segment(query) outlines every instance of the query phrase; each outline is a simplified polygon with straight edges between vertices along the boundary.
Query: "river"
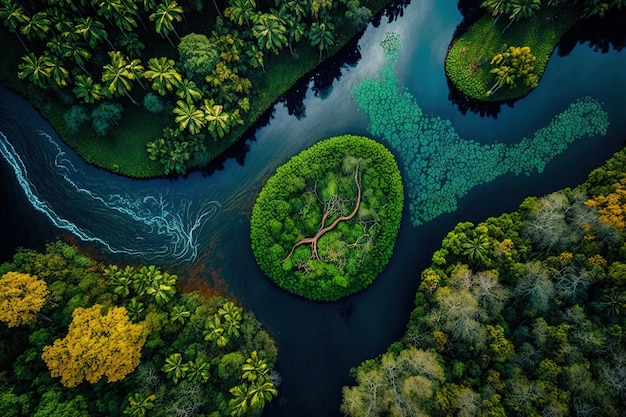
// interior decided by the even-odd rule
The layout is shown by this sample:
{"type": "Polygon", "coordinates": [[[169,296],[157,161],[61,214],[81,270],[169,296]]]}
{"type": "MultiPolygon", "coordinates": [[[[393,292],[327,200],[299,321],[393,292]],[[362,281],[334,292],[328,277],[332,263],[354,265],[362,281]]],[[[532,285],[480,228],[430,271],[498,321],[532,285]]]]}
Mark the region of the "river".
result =
{"type": "Polygon", "coordinates": [[[268,125],[256,131],[242,162],[230,158],[210,174],[196,172],[179,179],[132,180],[88,166],[61,142],[52,129],[25,100],[0,87],[1,194],[0,211],[2,222],[1,256],[6,259],[16,246],[38,247],[58,234],[70,234],[119,262],[149,262],[163,264],[182,276],[193,269],[209,280],[216,276],[244,306],[254,312],[277,342],[279,350],[278,370],[283,377],[278,396],[265,411],[265,416],[338,417],[342,386],[353,383],[348,369],[379,354],[402,335],[411,309],[419,275],[447,232],[459,221],[478,221],[516,208],[525,196],[543,194],[580,183],[590,170],[600,165],[622,146],[626,133],[626,77],[626,54],[611,49],[606,53],[595,52],[587,45],[578,45],[566,57],[553,56],[537,89],[511,106],[503,106],[495,118],[462,111],[448,98],[449,90],[442,66],[446,51],[461,16],[454,1],[415,0],[396,21],[369,26],[357,44],[362,58],[355,65],[343,67],[339,79],[317,96],[310,81],[303,103],[304,115],[296,119],[283,102],[276,105],[268,125]],[[384,63],[380,43],[389,31],[399,32],[403,45],[395,70],[401,88],[414,97],[423,112],[449,121],[459,136],[486,145],[496,142],[513,143],[530,136],[580,97],[590,96],[602,103],[610,124],[606,135],[578,139],[548,164],[543,172],[517,176],[508,174],[474,188],[458,202],[458,210],[437,217],[415,228],[410,221],[410,212],[406,206],[393,257],[379,278],[367,289],[336,303],[312,303],[282,291],[266,278],[256,264],[250,248],[249,217],[254,200],[264,181],[288,158],[325,137],[347,133],[368,135],[369,120],[349,94],[363,79],[376,77],[384,63]]]}

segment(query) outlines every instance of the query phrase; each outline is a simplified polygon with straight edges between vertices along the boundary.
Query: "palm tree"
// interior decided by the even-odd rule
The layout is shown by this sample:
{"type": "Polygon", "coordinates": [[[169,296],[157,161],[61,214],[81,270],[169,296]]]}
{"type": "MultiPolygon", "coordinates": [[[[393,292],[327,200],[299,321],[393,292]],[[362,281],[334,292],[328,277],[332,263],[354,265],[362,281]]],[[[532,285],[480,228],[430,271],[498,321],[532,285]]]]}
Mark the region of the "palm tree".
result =
{"type": "Polygon", "coordinates": [[[163,272],[162,274],[158,276],[146,290],[146,294],[153,295],[158,304],[164,304],[171,300],[176,292],[175,285],[177,279],[177,275],[171,275],[167,272],[163,272]]]}
{"type": "Polygon", "coordinates": [[[503,31],[506,31],[511,24],[520,20],[521,19],[527,19],[533,16],[540,7],[541,5],[541,0],[512,0],[510,8],[509,22],[503,31]]]}
{"type": "Polygon", "coordinates": [[[167,91],[171,91],[180,86],[182,82],[182,77],[176,69],[174,60],[163,57],[159,58],[151,58],[148,62],[148,69],[144,73],[143,77],[152,81],[152,88],[158,92],[161,96],[165,95],[167,91]]]}
{"type": "Polygon", "coordinates": [[[125,12],[118,14],[114,16],[114,20],[117,27],[123,32],[132,32],[137,26],[137,22],[131,13],[125,12]]]}
{"type": "Polygon", "coordinates": [[[205,324],[205,340],[208,341],[214,340],[218,347],[225,347],[228,343],[228,338],[224,334],[224,329],[218,316],[214,316],[207,320],[205,324]]]}
{"type": "Polygon", "coordinates": [[[124,410],[124,414],[128,414],[132,417],[145,417],[148,410],[152,409],[155,405],[154,402],[156,399],[156,395],[152,394],[144,397],[141,393],[133,393],[129,398],[129,406],[124,410]]]}
{"type": "Polygon", "coordinates": [[[156,32],[164,37],[175,47],[174,43],[171,40],[168,35],[172,31],[180,41],[180,37],[176,31],[174,26],[174,22],[182,22],[183,9],[179,6],[175,0],[165,0],[157,6],[156,11],[149,16],[149,20],[154,21],[156,32]]]}
{"type": "Polygon", "coordinates": [[[334,44],[334,26],[330,23],[323,23],[314,22],[311,26],[309,33],[309,39],[312,46],[318,46],[320,54],[320,61],[322,57],[322,53],[334,44]]]}
{"type": "Polygon", "coordinates": [[[183,130],[187,129],[193,135],[199,134],[206,123],[205,115],[201,109],[197,108],[193,102],[189,101],[177,100],[177,107],[173,108],[173,113],[177,115],[175,118],[175,122],[179,124],[179,129],[183,130]]]}
{"type": "Polygon", "coordinates": [[[55,56],[50,56],[50,77],[54,82],[53,87],[58,87],[63,88],[69,85],[70,78],[70,74],[68,70],[63,66],[63,61],[59,57],[55,56]]]}
{"type": "Polygon", "coordinates": [[[204,93],[197,86],[195,82],[191,80],[187,79],[183,79],[181,84],[177,90],[177,96],[187,101],[192,102],[202,99],[204,93]]]}
{"type": "Polygon", "coordinates": [[[87,17],[77,19],[74,29],[74,33],[83,37],[86,42],[88,43],[91,48],[96,48],[100,43],[105,42],[109,45],[110,49],[114,50],[115,48],[108,38],[108,34],[103,23],[89,16],[87,17]]]}
{"type": "Polygon", "coordinates": [[[117,43],[120,47],[124,48],[127,54],[132,58],[140,58],[142,51],[145,49],[145,45],[140,41],[139,37],[136,33],[132,32],[122,32],[117,38],[117,43]]]}
{"type": "MultiPolygon", "coordinates": [[[[134,268],[127,266],[128,274],[133,278],[133,289],[138,296],[141,296],[147,293],[150,287],[158,286],[164,280],[163,276],[164,274],[159,267],[152,265],[147,266],[143,265],[137,273],[134,268]]],[[[171,280],[170,279],[169,273],[167,281],[171,280]]],[[[174,279],[177,277],[173,275],[174,279]]]]}
{"type": "Polygon", "coordinates": [[[234,396],[230,399],[228,404],[230,409],[230,415],[234,417],[241,417],[246,415],[249,408],[249,404],[250,394],[248,385],[244,382],[243,384],[230,388],[229,392],[234,396]]]}
{"type": "Polygon", "coordinates": [[[130,295],[132,280],[131,278],[122,274],[114,275],[110,280],[110,284],[112,287],[114,293],[122,296],[123,297],[130,295]]]}
{"type": "Polygon", "coordinates": [[[224,328],[227,334],[232,337],[237,338],[240,336],[239,328],[240,328],[242,317],[242,309],[236,306],[231,302],[227,302],[217,311],[224,320],[224,328]]]}
{"type": "Polygon", "coordinates": [[[304,38],[304,37],[307,32],[307,24],[301,21],[301,19],[290,16],[285,20],[288,27],[288,45],[291,53],[293,56],[293,43],[301,42],[299,41],[304,38]]]}
{"type": "Polygon", "coordinates": [[[226,133],[228,133],[230,129],[229,113],[223,111],[223,106],[214,104],[213,100],[204,100],[204,104],[203,108],[209,131],[215,139],[224,137],[226,133]]]}
{"type": "Polygon", "coordinates": [[[471,262],[479,262],[483,263],[487,262],[488,258],[489,251],[491,247],[491,243],[487,235],[481,234],[473,239],[463,243],[460,245],[463,249],[462,254],[468,257],[471,262]]]}
{"type": "Polygon", "coordinates": [[[241,26],[245,23],[248,29],[251,29],[250,21],[255,19],[256,13],[256,2],[253,0],[229,0],[229,6],[224,11],[224,15],[231,21],[241,26]]]}
{"type": "Polygon", "coordinates": [[[128,68],[128,63],[121,53],[118,51],[110,51],[109,54],[111,62],[103,67],[102,80],[106,87],[105,92],[108,92],[112,96],[125,94],[135,105],[139,104],[130,96],[129,92],[132,87],[132,81],[135,76],[128,68]]]}
{"type": "Polygon", "coordinates": [[[30,53],[22,57],[22,61],[18,66],[19,70],[18,74],[18,78],[23,79],[27,79],[40,88],[45,89],[48,87],[48,80],[51,75],[51,65],[49,55],[45,54],[37,57],[34,53],[30,53]]]}
{"type": "Polygon", "coordinates": [[[91,59],[91,54],[89,50],[85,48],[86,44],[76,41],[71,41],[69,42],[64,42],[62,46],[63,50],[62,57],[67,58],[72,58],[77,65],[82,69],[85,74],[89,76],[91,75],[88,71],[85,66],[86,62],[91,59]]]}
{"type": "Polygon", "coordinates": [[[612,316],[620,316],[626,309],[626,293],[617,288],[607,288],[602,291],[602,296],[600,304],[601,309],[604,310],[607,315],[612,316]]]}
{"type": "Polygon", "coordinates": [[[177,322],[181,324],[184,324],[185,320],[190,317],[191,313],[190,313],[185,305],[177,305],[172,308],[170,312],[170,320],[173,322],[177,322]]]}
{"type": "Polygon", "coordinates": [[[174,383],[177,384],[179,380],[185,376],[188,369],[188,365],[182,362],[182,355],[179,353],[175,353],[166,358],[165,363],[161,369],[165,372],[168,377],[172,378],[174,383]]]}
{"type": "Polygon", "coordinates": [[[100,84],[94,82],[93,78],[90,76],[80,74],[75,77],[74,82],[74,86],[73,91],[77,98],[81,99],[85,103],[93,103],[104,98],[104,95],[100,84]]]}
{"type": "Polygon", "coordinates": [[[11,32],[13,32],[27,52],[30,52],[28,48],[19,34],[18,27],[29,20],[29,19],[24,10],[21,6],[12,0],[0,0],[0,17],[3,21],[4,25],[8,27],[11,32]]]}
{"type": "Polygon", "coordinates": [[[502,15],[510,11],[511,4],[511,0],[485,0],[480,6],[484,8],[495,18],[492,27],[502,15]]]}
{"type": "Polygon", "coordinates": [[[128,305],[126,306],[127,310],[129,316],[133,322],[137,322],[141,320],[145,309],[144,303],[140,302],[136,298],[132,298],[128,305]]]}
{"type": "Polygon", "coordinates": [[[248,391],[249,395],[249,403],[251,407],[257,406],[264,407],[265,403],[270,401],[272,397],[277,396],[278,393],[275,387],[271,382],[264,378],[263,378],[251,383],[248,391]]]}
{"type": "Polygon", "coordinates": [[[34,36],[41,40],[43,40],[50,29],[51,22],[46,12],[45,11],[41,11],[36,13],[29,19],[25,25],[21,27],[21,33],[25,35],[28,39],[32,39],[34,36]]]}
{"type": "Polygon", "coordinates": [[[210,376],[209,370],[210,366],[202,357],[198,356],[195,361],[190,361],[186,364],[188,369],[186,373],[186,378],[195,384],[200,383],[205,383],[209,380],[210,376]]]}
{"type": "Polygon", "coordinates": [[[263,59],[264,55],[262,51],[258,47],[257,45],[251,45],[251,47],[245,51],[248,57],[249,61],[248,61],[253,68],[257,68],[261,67],[263,72],[265,72],[264,63],[263,59]]]}
{"type": "Polygon", "coordinates": [[[493,94],[504,85],[514,86],[516,77],[516,71],[512,66],[502,65],[493,69],[489,72],[496,74],[496,81],[492,87],[487,91],[487,95],[491,95],[493,94]]]}
{"type": "Polygon", "coordinates": [[[305,18],[308,16],[309,8],[309,4],[308,0],[290,0],[283,4],[287,9],[291,11],[291,13],[296,19],[300,20],[305,18]]]}
{"type": "Polygon", "coordinates": [[[140,59],[136,58],[135,59],[131,59],[127,58],[128,62],[127,68],[133,73],[135,78],[143,89],[145,90],[146,89],[142,82],[141,83],[141,79],[144,73],[144,67],[140,59]]]}
{"type": "Polygon", "coordinates": [[[244,371],[242,375],[242,379],[245,379],[251,382],[255,381],[258,378],[265,378],[269,370],[267,363],[263,359],[259,358],[257,352],[253,351],[250,356],[242,366],[242,370],[244,371]]]}
{"type": "Polygon", "coordinates": [[[287,30],[283,20],[277,16],[269,13],[264,13],[258,17],[252,30],[254,36],[257,40],[259,47],[272,51],[278,55],[279,50],[288,43],[286,38],[287,30]]]}

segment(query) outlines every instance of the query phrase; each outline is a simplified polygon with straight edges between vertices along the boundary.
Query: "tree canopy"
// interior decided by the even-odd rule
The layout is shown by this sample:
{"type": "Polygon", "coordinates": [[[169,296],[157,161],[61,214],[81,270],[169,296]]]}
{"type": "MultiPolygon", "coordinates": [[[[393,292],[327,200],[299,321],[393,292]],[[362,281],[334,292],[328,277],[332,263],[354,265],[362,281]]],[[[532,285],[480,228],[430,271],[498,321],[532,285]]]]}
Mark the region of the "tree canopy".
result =
{"type": "Polygon", "coordinates": [[[0,321],[7,323],[8,327],[13,327],[29,323],[35,320],[46,301],[46,297],[49,293],[46,282],[37,278],[37,276],[16,272],[6,272],[0,279],[0,321]]]}
{"type": "Polygon", "coordinates": [[[626,150],[621,150],[603,167],[592,172],[585,183],[574,189],[566,189],[541,197],[528,197],[515,212],[488,219],[476,225],[469,222],[460,223],[443,239],[441,248],[433,254],[431,265],[421,273],[421,280],[405,336],[380,356],[366,361],[352,371],[357,385],[344,388],[341,409],[347,416],[449,416],[510,416],[514,415],[553,416],[617,416],[626,406],[624,391],[625,382],[626,334],[623,328],[626,315],[626,269],[623,259],[626,248],[623,226],[624,212],[619,208],[626,174],[626,150]]]}
{"type": "Polygon", "coordinates": [[[42,357],[53,377],[60,377],[62,384],[68,387],[73,387],[85,380],[91,383],[95,383],[103,377],[107,377],[108,382],[114,382],[122,379],[139,365],[141,352],[147,336],[145,325],[131,323],[125,307],[114,307],[103,313],[103,306],[97,304],[88,308],[78,307],[72,314],[72,321],[67,335],[62,339],[58,339],[50,346],[44,346],[42,357]]]}
{"type": "Polygon", "coordinates": [[[48,244],[45,253],[22,249],[8,262],[0,264],[0,275],[22,274],[45,283],[49,292],[39,314],[42,320],[32,320],[28,326],[11,327],[0,325],[0,408],[6,416],[83,416],[88,415],[169,417],[178,415],[235,416],[260,416],[265,406],[277,395],[280,376],[274,369],[277,353],[273,340],[251,313],[233,301],[217,295],[202,295],[189,287],[183,295],[178,290],[178,277],[155,265],[129,266],[101,264],[83,255],[75,247],[59,242],[48,244]]]}

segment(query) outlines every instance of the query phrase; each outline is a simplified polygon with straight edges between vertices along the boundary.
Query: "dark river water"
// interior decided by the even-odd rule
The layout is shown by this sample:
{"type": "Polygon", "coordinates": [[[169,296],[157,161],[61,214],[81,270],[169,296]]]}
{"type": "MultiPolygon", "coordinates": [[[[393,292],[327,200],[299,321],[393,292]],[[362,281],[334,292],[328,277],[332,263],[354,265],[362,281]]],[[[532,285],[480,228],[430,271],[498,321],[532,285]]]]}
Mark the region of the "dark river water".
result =
{"type": "Polygon", "coordinates": [[[590,170],[600,165],[622,146],[626,133],[626,76],[626,54],[611,49],[606,53],[596,52],[586,44],[578,45],[566,57],[553,56],[537,90],[511,106],[503,106],[495,118],[462,111],[451,100],[443,68],[444,55],[461,17],[453,1],[415,0],[395,22],[368,27],[358,43],[361,59],[353,66],[342,68],[340,78],[319,92],[312,80],[301,107],[305,107],[302,117],[291,116],[285,103],[276,104],[270,123],[256,132],[242,163],[231,159],[210,174],[195,172],[184,179],[132,180],[87,166],[60,142],[53,130],[26,101],[1,87],[0,92],[0,193],[1,238],[0,255],[5,260],[17,246],[38,247],[58,235],[73,236],[120,262],[147,262],[163,264],[182,275],[193,269],[209,280],[216,276],[244,306],[254,312],[277,342],[279,350],[278,370],[283,377],[278,396],[266,410],[267,416],[338,416],[342,386],[353,383],[348,369],[379,354],[402,335],[411,309],[419,275],[447,232],[459,221],[478,221],[516,208],[525,196],[543,194],[580,183],[590,170]],[[459,136],[485,144],[497,142],[514,143],[538,130],[575,100],[589,95],[602,103],[610,124],[606,135],[578,139],[548,164],[543,172],[519,176],[509,174],[475,188],[459,201],[457,210],[415,227],[411,225],[406,207],[393,258],[372,287],[336,303],[314,303],[286,293],[270,282],[257,267],[250,248],[249,215],[257,194],[265,180],[290,157],[325,137],[347,133],[368,135],[369,119],[356,106],[349,92],[365,78],[376,77],[384,61],[379,43],[390,30],[400,34],[403,45],[395,72],[404,90],[413,96],[423,112],[450,121],[459,136]]]}

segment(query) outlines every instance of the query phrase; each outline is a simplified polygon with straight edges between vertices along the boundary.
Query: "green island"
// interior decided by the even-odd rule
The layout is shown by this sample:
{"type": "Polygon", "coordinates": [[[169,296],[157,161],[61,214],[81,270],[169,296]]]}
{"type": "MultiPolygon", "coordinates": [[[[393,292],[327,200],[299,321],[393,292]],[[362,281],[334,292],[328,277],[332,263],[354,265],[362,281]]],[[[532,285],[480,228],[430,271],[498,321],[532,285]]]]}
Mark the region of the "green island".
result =
{"type": "Polygon", "coordinates": [[[483,0],[480,6],[487,12],[456,38],[452,40],[445,62],[446,75],[457,90],[466,97],[473,100],[489,102],[500,102],[518,99],[526,95],[536,87],[554,50],[564,34],[577,23],[594,16],[601,16],[619,11],[624,3],[620,0],[603,1],[589,0],[580,1],[572,0],[483,0]]]}
{"type": "Polygon", "coordinates": [[[98,262],[65,243],[58,241],[47,245],[44,253],[28,250],[19,250],[11,261],[0,264],[0,410],[4,416],[83,416],[90,415],[123,416],[259,416],[268,402],[277,395],[280,376],[274,369],[277,353],[273,340],[252,314],[205,285],[178,278],[155,266],[120,266],[98,262]]]}
{"type": "Polygon", "coordinates": [[[167,0],[76,2],[1,0],[0,17],[4,25],[0,33],[0,82],[28,98],[53,126],[63,140],[88,162],[101,168],[131,177],[143,178],[187,173],[188,169],[205,166],[232,145],[300,78],[317,67],[323,59],[336,53],[366,26],[373,14],[383,9],[388,1],[370,0],[362,4],[357,0],[287,0],[273,1],[233,0],[212,2],[167,0]]]}
{"type": "Polygon", "coordinates": [[[322,301],[333,301],[358,291],[371,284],[390,259],[401,220],[404,197],[401,176],[392,154],[384,147],[371,139],[350,135],[345,135],[321,141],[291,158],[288,162],[277,169],[275,175],[269,178],[258,196],[252,211],[250,231],[253,251],[260,268],[279,286],[302,297],[322,301]]]}
{"type": "Polygon", "coordinates": [[[623,259],[626,254],[626,150],[621,150],[602,167],[594,170],[580,186],[525,200],[517,211],[490,218],[476,225],[469,222],[459,223],[442,241],[441,248],[433,254],[431,265],[421,272],[419,288],[404,336],[379,356],[365,361],[351,371],[357,385],[344,387],[341,411],[351,417],[388,415],[390,409],[395,416],[518,416],[618,416],[623,413],[626,376],[626,264],[623,259]]]}

